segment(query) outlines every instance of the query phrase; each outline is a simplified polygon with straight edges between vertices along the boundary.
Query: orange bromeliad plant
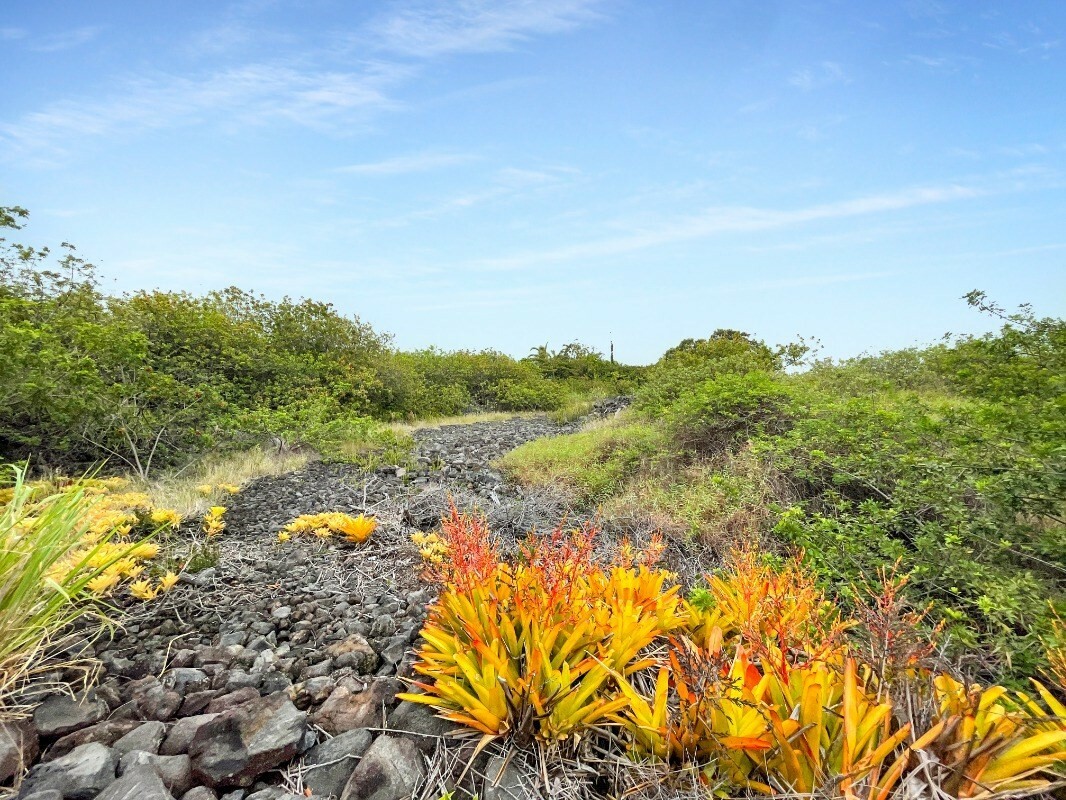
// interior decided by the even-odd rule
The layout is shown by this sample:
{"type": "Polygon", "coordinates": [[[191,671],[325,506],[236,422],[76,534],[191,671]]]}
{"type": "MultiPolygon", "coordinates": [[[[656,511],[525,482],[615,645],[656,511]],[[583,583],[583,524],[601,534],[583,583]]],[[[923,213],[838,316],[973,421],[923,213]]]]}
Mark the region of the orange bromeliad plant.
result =
{"type": "Polygon", "coordinates": [[[612,565],[594,558],[595,528],[590,526],[527,539],[515,561],[502,560],[483,518],[459,514],[453,507],[437,534],[419,534],[427,571],[443,588],[427,619],[417,669],[421,693],[401,697],[433,706],[443,716],[491,737],[509,736],[516,745],[562,742],[613,725],[632,756],[697,767],[708,780],[763,794],[840,796],[846,800],[885,800],[923,785],[939,797],[980,798],[995,793],[1043,788],[1066,767],[1066,707],[1039,683],[1036,699],[998,687],[968,687],[922,668],[916,633],[898,634],[898,625],[922,619],[897,607],[894,592],[900,582],[886,577],[883,602],[876,608],[875,646],[852,649],[845,635],[855,622],[842,618],[796,559],[774,570],[750,550],[736,554],[725,571],[707,579],[707,588],[681,600],[668,572],[654,568],[663,546],[656,540],[639,556],[627,542],[612,565]],[[901,720],[885,684],[891,678],[927,687],[938,705],[932,722],[917,731],[901,720]]]}
{"type": "Polygon", "coordinates": [[[435,706],[445,718],[468,725],[488,736],[510,736],[519,743],[561,741],[619,711],[628,701],[614,689],[615,673],[627,674],[648,664],[637,655],[664,633],[681,625],[677,587],[664,588],[666,574],[645,567],[604,569],[591,558],[596,530],[590,526],[568,532],[559,527],[548,537],[530,538],[522,548],[522,556],[514,565],[501,561],[483,519],[459,514],[454,508],[441,524],[449,558],[427,568],[444,586],[425,624],[416,672],[430,680],[414,682],[426,694],[404,694],[403,698],[435,706]]]}

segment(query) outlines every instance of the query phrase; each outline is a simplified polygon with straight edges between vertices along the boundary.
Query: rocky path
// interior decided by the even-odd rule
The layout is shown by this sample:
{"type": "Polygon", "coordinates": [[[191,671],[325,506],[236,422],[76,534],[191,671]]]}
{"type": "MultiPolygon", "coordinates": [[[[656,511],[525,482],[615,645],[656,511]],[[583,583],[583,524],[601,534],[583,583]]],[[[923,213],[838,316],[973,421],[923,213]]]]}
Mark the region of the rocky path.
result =
{"type": "MultiPolygon", "coordinates": [[[[0,783],[9,780],[21,763],[35,763],[16,795],[22,800],[212,800],[270,800],[287,797],[393,800],[410,796],[440,797],[433,775],[440,759],[430,758],[447,726],[419,705],[396,702],[395,695],[410,670],[412,647],[434,592],[419,579],[420,559],[409,538],[412,531],[434,527],[452,496],[461,507],[478,504],[499,534],[518,537],[534,525],[552,525],[566,510],[564,501],[550,496],[525,497],[490,467],[495,458],[526,441],[575,429],[577,425],[556,425],[542,417],[417,430],[414,470],[388,468],[369,474],[347,466],[314,462],[297,472],[252,482],[230,501],[214,567],[183,576],[180,587],[152,603],[130,608],[122,630],[89,646],[102,665],[94,686],[74,699],[62,694],[47,697],[26,724],[0,726],[0,783]],[[374,514],[380,527],[363,545],[354,546],[304,537],[280,544],[276,533],[296,515],[327,511],[374,514]]],[[[491,786],[481,788],[483,798],[504,796],[491,786]]]]}

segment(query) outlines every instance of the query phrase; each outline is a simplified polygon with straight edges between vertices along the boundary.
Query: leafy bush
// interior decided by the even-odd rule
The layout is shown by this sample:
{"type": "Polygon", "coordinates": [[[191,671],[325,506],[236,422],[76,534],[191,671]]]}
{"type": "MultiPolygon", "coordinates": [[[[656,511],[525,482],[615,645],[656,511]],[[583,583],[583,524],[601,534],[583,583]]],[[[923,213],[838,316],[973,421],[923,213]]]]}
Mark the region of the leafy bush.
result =
{"type": "Polygon", "coordinates": [[[546,380],[540,378],[523,383],[509,379],[504,379],[494,384],[491,390],[494,406],[502,410],[515,411],[542,410],[557,410],[564,402],[565,392],[561,387],[546,380]]]}
{"type": "Polygon", "coordinates": [[[790,425],[790,408],[794,403],[794,392],[778,380],[761,371],[741,374],[726,374],[697,385],[683,395],[666,409],[665,416],[668,427],[681,449],[704,455],[714,455],[730,450],[754,437],[783,433],[790,425]]]}

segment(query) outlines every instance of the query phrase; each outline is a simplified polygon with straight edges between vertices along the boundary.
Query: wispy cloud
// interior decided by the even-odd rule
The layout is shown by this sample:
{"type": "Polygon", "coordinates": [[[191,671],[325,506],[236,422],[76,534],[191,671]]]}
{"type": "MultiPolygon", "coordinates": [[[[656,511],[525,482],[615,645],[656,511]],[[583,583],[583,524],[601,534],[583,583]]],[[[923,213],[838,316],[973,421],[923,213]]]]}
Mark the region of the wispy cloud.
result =
{"type": "Polygon", "coordinates": [[[842,67],[839,63],[831,61],[823,61],[818,65],[794,71],[788,79],[789,84],[805,92],[835,84],[850,82],[842,67]]]}
{"type": "Polygon", "coordinates": [[[380,49],[405,56],[424,58],[459,52],[489,52],[507,49],[536,35],[567,32],[598,18],[599,0],[459,0],[455,2],[424,2],[410,4],[391,14],[377,18],[370,25],[368,31],[380,49]]]}
{"type": "Polygon", "coordinates": [[[820,221],[854,217],[897,211],[915,207],[972,198],[985,194],[979,189],[956,184],[936,187],[921,187],[790,210],[764,209],[749,207],[715,207],[698,214],[630,235],[580,243],[553,249],[485,260],[479,265],[488,269],[519,269],[543,264],[619,256],[654,247],[719,235],[763,231],[820,221]]]}
{"type": "Polygon", "coordinates": [[[0,141],[5,143],[8,154],[47,164],[65,155],[70,143],[87,136],[102,136],[139,129],[161,128],[198,120],[209,112],[219,122],[237,121],[252,124],[279,119],[306,126],[324,126],[337,117],[396,105],[386,95],[386,88],[398,79],[403,68],[372,64],[363,72],[316,71],[269,64],[251,64],[211,74],[197,80],[163,75],[126,82],[122,91],[98,102],[62,101],[29,113],[11,123],[0,123],[0,141]]]}
{"type": "Polygon", "coordinates": [[[85,26],[75,29],[59,33],[48,35],[33,41],[28,45],[28,49],[38,52],[47,53],[57,52],[73,48],[91,41],[103,30],[103,26],[85,26]]]}
{"type": "Polygon", "coordinates": [[[28,31],[22,28],[14,27],[0,27],[0,40],[9,41],[23,39],[28,36],[28,31]]]}
{"type": "Polygon", "coordinates": [[[390,158],[379,161],[356,164],[339,167],[335,171],[341,173],[361,175],[393,175],[425,172],[471,162],[478,159],[477,155],[459,153],[423,152],[390,158]]]}
{"type": "Polygon", "coordinates": [[[564,183],[564,176],[575,172],[567,168],[558,168],[551,170],[535,170],[507,167],[496,171],[489,186],[484,188],[457,193],[417,210],[377,221],[376,226],[386,228],[402,227],[417,221],[437,218],[491,202],[500,202],[525,196],[531,193],[555,189],[564,183]]]}
{"type": "MultiPolygon", "coordinates": [[[[482,52],[506,49],[535,36],[569,31],[600,17],[595,9],[603,0],[438,0],[404,4],[390,13],[375,18],[350,34],[343,68],[336,68],[339,53],[336,49],[303,46],[279,33],[291,54],[288,58],[253,62],[192,77],[163,74],[121,80],[111,93],[88,100],[67,98],[17,118],[0,121],[0,158],[17,159],[21,165],[53,166],[65,159],[82,139],[161,128],[193,122],[261,124],[275,119],[328,130],[332,122],[352,123],[352,114],[401,108],[393,93],[425,67],[411,63],[407,55],[425,59],[461,52],[482,52]],[[355,44],[364,55],[370,47],[384,56],[370,63],[361,57],[355,70],[349,67],[355,44]]],[[[227,53],[250,40],[251,22],[245,18],[260,6],[253,2],[249,8],[208,30],[185,47],[196,55],[227,53]]],[[[446,166],[444,156],[370,165],[355,165],[348,171],[358,174],[387,174],[446,166]]],[[[31,49],[50,51],[72,47],[96,36],[103,28],[85,27],[38,40],[29,37],[31,49]]],[[[29,36],[22,28],[4,28],[2,37],[13,40],[29,36]]],[[[337,125],[333,130],[345,133],[349,128],[337,125]]],[[[256,29],[255,39],[261,43],[264,36],[256,29]]]]}

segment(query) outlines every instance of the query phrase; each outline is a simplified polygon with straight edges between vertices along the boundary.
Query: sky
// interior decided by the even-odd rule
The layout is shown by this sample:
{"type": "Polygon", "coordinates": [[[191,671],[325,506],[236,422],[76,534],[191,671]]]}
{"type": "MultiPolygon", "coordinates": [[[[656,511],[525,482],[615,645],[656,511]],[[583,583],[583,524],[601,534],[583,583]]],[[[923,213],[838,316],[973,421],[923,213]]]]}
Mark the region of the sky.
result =
{"type": "Polygon", "coordinates": [[[946,333],[980,332],[995,326],[959,298],[977,288],[1007,307],[1030,301],[1039,315],[1062,316],[1066,301],[1066,2],[958,0],[714,0],[650,3],[634,0],[300,0],[187,0],[183,2],[7,0],[0,18],[0,203],[27,207],[32,216],[17,240],[41,245],[68,241],[101,269],[108,292],[156,288],[201,293],[233,284],[272,297],[313,297],[394,335],[398,347],[493,348],[521,357],[536,345],[580,341],[629,363],[649,363],[680,340],[734,327],[774,344],[814,336],[833,358],[933,342],[946,333]]]}

